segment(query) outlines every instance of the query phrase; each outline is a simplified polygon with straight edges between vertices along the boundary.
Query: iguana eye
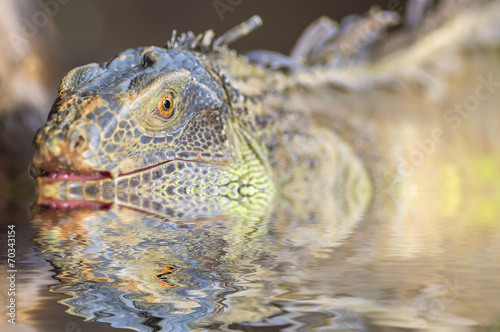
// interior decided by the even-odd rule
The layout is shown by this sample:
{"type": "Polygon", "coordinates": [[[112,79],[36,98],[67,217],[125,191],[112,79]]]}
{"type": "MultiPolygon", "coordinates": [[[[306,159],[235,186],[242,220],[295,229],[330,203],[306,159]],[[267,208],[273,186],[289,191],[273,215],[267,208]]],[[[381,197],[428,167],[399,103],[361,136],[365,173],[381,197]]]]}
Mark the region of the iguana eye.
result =
{"type": "Polygon", "coordinates": [[[167,119],[171,117],[174,113],[174,99],[173,95],[170,93],[165,96],[162,99],[156,107],[155,110],[156,113],[163,118],[167,119]]]}

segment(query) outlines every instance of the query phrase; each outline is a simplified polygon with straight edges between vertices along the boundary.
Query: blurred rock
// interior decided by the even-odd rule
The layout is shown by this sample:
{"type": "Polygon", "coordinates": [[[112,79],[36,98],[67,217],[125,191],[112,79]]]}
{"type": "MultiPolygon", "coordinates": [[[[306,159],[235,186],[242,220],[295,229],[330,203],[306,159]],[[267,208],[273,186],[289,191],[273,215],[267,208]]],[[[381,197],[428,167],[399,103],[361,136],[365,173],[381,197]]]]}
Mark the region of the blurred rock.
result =
{"type": "Polygon", "coordinates": [[[43,123],[51,103],[51,96],[48,91],[46,83],[50,70],[44,66],[48,63],[48,54],[42,54],[40,46],[47,43],[49,38],[48,34],[35,26],[49,19],[48,14],[37,7],[35,2],[20,2],[13,0],[0,0],[0,188],[22,175],[27,175],[27,167],[30,161],[32,154],[31,142],[35,132],[43,123]],[[30,19],[35,21],[30,23],[30,19]]]}

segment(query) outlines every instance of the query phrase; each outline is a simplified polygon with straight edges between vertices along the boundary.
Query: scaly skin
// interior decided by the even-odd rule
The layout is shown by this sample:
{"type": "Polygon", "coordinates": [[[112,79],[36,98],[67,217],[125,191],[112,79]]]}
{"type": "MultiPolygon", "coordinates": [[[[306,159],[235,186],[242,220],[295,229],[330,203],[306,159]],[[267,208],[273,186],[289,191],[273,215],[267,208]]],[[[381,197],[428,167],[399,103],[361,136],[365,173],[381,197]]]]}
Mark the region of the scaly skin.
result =
{"type": "Polygon", "coordinates": [[[100,65],[92,64],[74,69],[62,81],[57,98],[46,125],[38,132],[34,143],[35,153],[30,173],[38,179],[39,191],[42,199],[120,202],[171,216],[175,214],[173,208],[181,210],[176,216],[181,217],[193,209],[194,215],[216,213],[232,204],[241,205],[247,201],[267,201],[274,194],[269,168],[264,160],[262,143],[253,141],[251,130],[252,115],[236,119],[233,114],[240,111],[231,102],[227,84],[223,83],[219,67],[205,55],[187,47],[188,42],[178,43],[169,49],[152,47],[127,50],[111,61],[100,65]],[[164,96],[169,93],[173,95],[173,115],[164,119],[154,111],[164,96]]]}
{"type": "MultiPolygon", "coordinates": [[[[419,178],[429,170],[423,166],[411,174],[401,174],[401,165],[412,157],[414,142],[422,142],[433,136],[435,146],[445,136],[451,144],[467,138],[450,126],[449,116],[440,114],[452,104],[463,100],[451,93],[450,79],[454,74],[438,67],[431,75],[425,71],[431,59],[447,58],[447,52],[458,54],[470,44],[470,37],[481,22],[483,31],[487,31],[498,3],[465,10],[443,27],[435,28],[432,15],[422,30],[428,33],[410,47],[398,49],[360,66],[352,49],[358,49],[359,58],[365,57],[364,49],[373,41],[352,37],[341,35],[337,42],[323,44],[319,53],[315,42],[306,43],[314,34],[305,34],[290,58],[274,54],[258,52],[243,56],[227,49],[226,44],[250,31],[257,23],[255,18],[215,40],[211,31],[197,36],[191,34],[174,37],[166,48],[152,47],[126,50],[108,63],[92,64],[74,69],[63,80],[47,123],[37,134],[34,141],[35,154],[29,171],[37,179],[39,203],[60,207],[90,201],[116,203],[176,218],[195,218],[231,211],[241,214],[264,209],[277,193],[314,211],[331,205],[328,200],[343,205],[350,216],[358,215],[367,208],[374,191],[391,194],[402,190],[401,183],[423,185],[419,178]],[[355,63],[332,69],[332,64],[345,54],[324,51],[345,48],[342,43],[354,38],[346,60],[355,63]],[[173,113],[167,117],[161,115],[162,101],[172,95],[173,113]],[[438,136],[428,130],[429,124],[441,130],[438,136]],[[456,26],[464,26],[466,30],[457,30],[456,26]],[[427,81],[421,79],[434,75],[427,81]]],[[[391,15],[377,21],[380,13],[375,10],[358,26],[365,27],[370,20],[387,25],[394,23],[391,15]]],[[[480,122],[494,121],[496,115],[485,111],[480,122]]],[[[476,56],[468,54],[459,60],[473,62],[476,56]]],[[[457,85],[466,95],[471,86],[457,85]]],[[[321,20],[312,29],[331,24],[321,20]]],[[[444,176],[435,181],[446,184],[449,179],[444,176]]]]}

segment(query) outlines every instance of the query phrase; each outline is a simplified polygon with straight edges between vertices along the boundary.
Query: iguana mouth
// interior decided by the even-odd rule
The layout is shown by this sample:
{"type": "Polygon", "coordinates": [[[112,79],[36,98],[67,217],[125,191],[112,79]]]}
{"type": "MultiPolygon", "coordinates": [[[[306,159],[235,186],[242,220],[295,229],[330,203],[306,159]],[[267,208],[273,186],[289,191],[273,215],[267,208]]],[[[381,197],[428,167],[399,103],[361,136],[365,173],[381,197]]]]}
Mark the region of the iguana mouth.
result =
{"type": "Polygon", "coordinates": [[[84,182],[93,181],[112,180],[131,175],[147,171],[151,169],[176,160],[176,159],[170,160],[122,174],[118,172],[114,177],[110,171],[95,171],[87,173],[85,172],[79,172],[68,170],[49,170],[37,167],[36,166],[30,167],[30,174],[33,179],[39,179],[40,182],[48,183],[57,182],[84,182]]]}
{"type": "Polygon", "coordinates": [[[38,167],[31,164],[29,169],[30,175],[33,179],[37,179],[41,182],[47,183],[52,182],[86,182],[91,181],[114,180],[140,173],[146,172],[150,170],[164,165],[170,163],[178,161],[184,162],[205,163],[219,165],[225,165],[226,163],[222,161],[214,162],[213,160],[207,161],[200,158],[190,160],[188,159],[174,159],[168,160],[152,165],[140,168],[123,173],[122,173],[117,170],[112,172],[108,171],[81,172],[69,170],[51,170],[38,167]]]}
{"type": "Polygon", "coordinates": [[[117,198],[130,194],[130,186],[136,188],[143,178],[159,180],[161,176],[169,174],[175,170],[182,171],[186,168],[185,163],[193,164],[200,163],[199,160],[194,160],[172,159],[156,164],[130,171],[122,174],[117,172],[115,177],[112,171],[103,171],[81,172],[70,170],[56,170],[38,167],[32,164],[30,168],[30,174],[35,180],[35,186],[37,194],[37,204],[45,206],[53,209],[68,209],[81,208],[100,209],[109,207],[117,198]],[[175,166],[175,162],[181,162],[182,166],[175,166]],[[133,184],[129,184],[130,178],[134,178],[133,184]]]}
{"type": "MultiPolygon", "coordinates": [[[[32,175],[35,179],[35,204],[51,210],[72,210],[76,209],[95,210],[106,210],[117,206],[131,208],[160,215],[175,216],[181,219],[191,208],[195,216],[204,216],[211,211],[218,211],[219,182],[222,172],[219,166],[203,162],[191,160],[174,159],[139,169],[113,177],[112,172],[98,171],[86,173],[67,170],[53,170],[32,166],[30,170],[32,175]],[[166,183],[161,190],[154,190],[156,183],[166,183]],[[204,204],[206,208],[202,211],[200,206],[204,204]],[[179,212],[172,215],[174,210],[179,212]]],[[[227,193],[222,191],[222,195],[229,194],[230,189],[226,189],[227,193]]]]}
{"type": "Polygon", "coordinates": [[[32,162],[29,166],[29,173],[32,178],[44,183],[53,182],[85,182],[89,181],[110,180],[114,178],[111,172],[107,171],[89,171],[91,172],[68,170],[58,170],[53,168],[36,166],[32,162]]]}
{"type": "Polygon", "coordinates": [[[46,208],[53,210],[69,210],[80,209],[101,210],[107,210],[111,207],[113,203],[109,202],[94,201],[84,200],[65,200],[49,199],[47,200],[40,200],[37,204],[46,208]]]}
{"type": "Polygon", "coordinates": [[[93,198],[87,199],[82,195],[72,198],[70,194],[71,193],[70,184],[75,184],[79,183],[83,186],[88,183],[96,183],[107,181],[114,181],[111,172],[99,171],[88,173],[83,173],[71,171],[51,171],[38,168],[34,168],[29,170],[31,175],[36,180],[35,185],[37,195],[36,204],[52,210],[68,210],[79,209],[102,210],[107,210],[112,206],[112,202],[93,198]]]}
{"type": "Polygon", "coordinates": [[[111,173],[107,172],[94,172],[87,174],[69,171],[53,171],[49,172],[49,171],[42,170],[39,176],[40,181],[47,182],[69,181],[74,182],[99,181],[99,180],[112,179],[111,173]]]}

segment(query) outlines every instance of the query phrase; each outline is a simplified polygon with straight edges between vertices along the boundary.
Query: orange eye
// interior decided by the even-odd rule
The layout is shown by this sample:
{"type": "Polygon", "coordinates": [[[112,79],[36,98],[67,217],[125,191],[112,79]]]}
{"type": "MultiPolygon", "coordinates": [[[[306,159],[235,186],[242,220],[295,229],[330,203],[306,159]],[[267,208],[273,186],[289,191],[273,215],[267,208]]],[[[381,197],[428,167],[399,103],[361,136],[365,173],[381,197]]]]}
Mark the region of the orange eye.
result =
{"type": "Polygon", "coordinates": [[[163,118],[167,119],[171,117],[174,113],[174,99],[173,95],[170,93],[163,97],[163,98],[156,107],[155,110],[156,113],[163,118]]]}

